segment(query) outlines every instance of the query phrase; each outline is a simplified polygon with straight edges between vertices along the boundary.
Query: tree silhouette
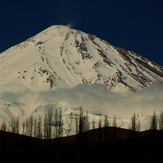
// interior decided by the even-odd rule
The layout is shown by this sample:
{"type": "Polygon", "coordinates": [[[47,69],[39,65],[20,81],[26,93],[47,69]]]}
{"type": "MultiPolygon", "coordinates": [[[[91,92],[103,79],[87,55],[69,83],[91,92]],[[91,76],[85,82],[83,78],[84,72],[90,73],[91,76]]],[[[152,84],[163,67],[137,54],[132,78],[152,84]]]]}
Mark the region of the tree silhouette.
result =
{"type": "Polygon", "coordinates": [[[115,142],[117,135],[117,127],[116,116],[114,116],[113,121],[113,139],[115,142]]]}
{"type": "Polygon", "coordinates": [[[134,131],[138,130],[137,129],[136,119],[136,115],[135,112],[131,118],[131,129],[134,131]]]}
{"type": "Polygon", "coordinates": [[[93,119],[92,124],[92,129],[95,129],[95,121],[93,119]]]}
{"type": "Polygon", "coordinates": [[[37,123],[37,119],[34,119],[34,129],[33,133],[34,137],[38,138],[37,137],[38,133],[37,129],[38,131],[37,123]]]}
{"type": "Polygon", "coordinates": [[[139,122],[136,115],[135,112],[131,118],[131,125],[130,129],[134,131],[139,131],[140,129],[140,120],[139,122]]]}
{"type": "Polygon", "coordinates": [[[59,136],[59,128],[57,124],[58,120],[59,120],[59,116],[58,109],[56,109],[54,118],[55,126],[55,136],[53,137],[58,138],[59,136]]]}
{"type": "Polygon", "coordinates": [[[37,125],[37,136],[38,138],[42,138],[42,119],[40,115],[39,114],[37,125]]]}
{"type": "Polygon", "coordinates": [[[102,123],[101,116],[99,118],[98,128],[101,128],[102,127],[102,123]]]}
{"type": "Polygon", "coordinates": [[[12,117],[10,124],[11,128],[11,132],[13,133],[17,133],[18,135],[19,131],[19,118],[17,117],[18,118],[12,117]]]}
{"type": "Polygon", "coordinates": [[[109,124],[108,117],[109,116],[105,115],[104,120],[104,141],[107,141],[108,139],[109,133],[108,132],[108,128],[109,124]]]}
{"type": "Polygon", "coordinates": [[[84,132],[88,131],[90,127],[89,120],[88,110],[87,112],[86,110],[84,117],[83,118],[84,122],[83,129],[84,127],[83,132],[84,132]]]}
{"type": "Polygon", "coordinates": [[[56,133],[56,137],[62,137],[63,130],[62,127],[63,122],[62,121],[62,109],[60,108],[56,110],[55,117],[55,123],[56,133]]]}
{"type": "MultiPolygon", "coordinates": [[[[76,129],[76,133],[78,136],[77,141],[81,143],[82,141],[81,139],[82,135],[81,137],[82,133],[83,133],[89,130],[90,126],[89,122],[89,118],[88,111],[85,111],[85,113],[81,107],[80,107],[78,111],[80,112],[77,114],[76,113],[75,119],[76,129]]],[[[85,140],[86,139],[88,140],[89,138],[88,134],[87,137],[88,135],[87,139],[85,136],[85,140]]]]}
{"type": "Polygon", "coordinates": [[[79,110],[79,134],[83,133],[83,109],[81,107],[79,110]]]}
{"type": "Polygon", "coordinates": [[[163,130],[163,110],[160,114],[159,121],[159,129],[162,130],[163,130]]]}
{"type": "Polygon", "coordinates": [[[15,123],[16,127],[16,133],[20,134],[19,133],[20,126],[19,123],[19,118],[17,116],[16,121],[16,125],[15,123]]]}
{"type": "Polygon", "coordinates": [[[76,133],[77,135],[79,132],[79,115],[77,113],[75,116],[75,121],[76,133]]]}
{"type": "Polygon", "coordinates": [[[28,127],[29,133],[28,132],[29,136],[33,136],[33,132],[34,122],[33,116],[32,114],[29,118],[28,124],[29,122],[28,126],[29,125],[28,127]]]}
{"type": "Polygon", "coordinates": [[[104,127],[108,127],[109,126],[108,117],[109,116],[105,115],[104,122],[104,127]]]}
{"type": "Polygon", "coordinates": [[[101,116],[99,117],[98,130],[97,129],[98,133],[96,134],[98,134],[97,137],[97,141],[100,142],[103,140],[102,129],[102,121],[101,116]]]}
{"type": "Polygon", "coordinates": [[[44,121],[44,136],[46,139],[50,139],[52,136],[52,126],[51,128],[52,122],[52,120],[53,112],[51,107],[49,110],[48,108],[48,113],[45,114],[44,121]]]}
{"type": "Polygon", "coordinates": [[[7,131],[7,126],[5,120],[2,124],[1,129],[3,131],[7,131]]]}
{"type": "Polygon", "coordinates": [[[157,130],[157,117],[155,113],[155,112],[154,110],[153,116],[151,118],[150,129],[153,130],[157,130]]]}
{"type": "Polygon", "coordinates": [[[113,121],[113,127],[117,127],[116,116],[114,116],[113,121]]]}
{"type": "Polygon", "coordinates": [[[25,120],[22,124],[22,134],[25,135],[25,120]]]}

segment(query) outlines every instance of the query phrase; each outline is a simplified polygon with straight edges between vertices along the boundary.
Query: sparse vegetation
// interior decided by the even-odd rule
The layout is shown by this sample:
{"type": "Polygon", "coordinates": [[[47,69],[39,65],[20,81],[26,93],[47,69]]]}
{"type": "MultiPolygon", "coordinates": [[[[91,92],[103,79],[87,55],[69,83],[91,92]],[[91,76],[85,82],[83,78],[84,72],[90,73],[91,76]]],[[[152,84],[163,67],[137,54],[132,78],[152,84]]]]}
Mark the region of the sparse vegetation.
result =
{"type": "MultiPolygon", "coordinates": [[[[7,124],[4,120],[0,128],[1,131],[6,131],[19,134],[21,128],[21,134],[24,135],[41,139],[48,139],[59,138],[63,136],[63,122],[62,117],[63,117],[61,108],[56,109],[54,113],[53,108],[49,108],[47,112],[44,116],[43,119],[40,115],[36,117],[32,115],[28,118],[21,124],[20,125],[19,118],[17,117],[12,117],[11,121],[7,124]]],[[[75,130],[76,135],[81,135],[84,133],[88,132],[89,130],[100,129],[96,136],[95,134],[94,136],[96,140],[96,141],[100,140],[107,140],[110,136],[107,128],[111,126],[110,125],[108,120],[108,116],[106,114],[105,116],[101,114],[97,116],[99,116],[99,121],[97,122],[94,120],[90,123],[88,111],[84,111],[82,108],[78,108],[76,113],[74,115],[75,130]]],[[[155,111],[151,117],[149,127],[150,130],[159,130],[157,129],[163,130],[163,112],[161,112],[159,118],[157,116],[155,111]]],[[[129,129],[134,131],[135,132],[140,132],[140,122],[138,118],[135,113],[134,113],[132,117],[131,118],[131,123],[129,127],[129,129]]],[[[116,116],[114,116],[113,118],[112,125],[113,129],[114,127],[113,134],[114,139],[117,135],[117,125],[116,116]]]]}
{"type": "Polygon", "coordinates": [[[150,129],[153,130],[157,130],[157,117],[155,112],[154,110],[153,116],[151,118],[150,129]]]}
{"type": "Polygon", "coordinates": [[[140,123],[137,118],[135,112],[131,118],[131,129],[134,131],[139,131],[140,129],[140,123]]]}
{"type": "Polygon", "coordinates": [[[159,121],[159,129],[162,130],[163,130],[163,110],[160,114],[159,121]]]}

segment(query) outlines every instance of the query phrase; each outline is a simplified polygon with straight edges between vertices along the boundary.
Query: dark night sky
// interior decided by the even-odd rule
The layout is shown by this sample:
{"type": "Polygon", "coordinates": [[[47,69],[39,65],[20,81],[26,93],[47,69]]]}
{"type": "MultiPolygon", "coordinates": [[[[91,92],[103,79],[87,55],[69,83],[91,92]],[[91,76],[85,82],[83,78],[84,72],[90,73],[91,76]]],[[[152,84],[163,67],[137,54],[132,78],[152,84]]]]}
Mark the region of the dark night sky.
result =
{"type": "Polygon", "coordinates": [[[0,2],[0,53],[13,45],[21,42],[43,30],[52,25],[57,25],[59,24],[66,25],[71,22],[73,28],[81,30],[88,33],[91,33],[99,37],[108,41],[116,46],[123,47],[129,50],[131,50],[163,66],[163,54],[162,49],[163,41],[162,43],[163,35],[163,0],[38,0],[20,0],[5,0],[0,2]]]}

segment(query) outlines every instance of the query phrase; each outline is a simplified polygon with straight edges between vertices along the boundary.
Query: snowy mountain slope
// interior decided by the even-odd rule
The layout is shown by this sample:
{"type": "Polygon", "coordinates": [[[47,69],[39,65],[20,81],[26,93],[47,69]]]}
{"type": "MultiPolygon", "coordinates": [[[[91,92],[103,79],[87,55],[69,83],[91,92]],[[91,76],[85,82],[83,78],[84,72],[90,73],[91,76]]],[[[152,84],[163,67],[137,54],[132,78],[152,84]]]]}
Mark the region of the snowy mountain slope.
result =
{"type": "Polygon", "coordinates": [[[1,73],[0,86],[4,85],[10,82],[19,84],[31,89],[40,91],[41,90],[60,88],[71,88],[80,84],[89,84],[98,83],[106,85],[110,89],[115,92],[129,92],[149,86],[157,82],[163,82],[163,68],[134,53],[121,48],[117,48],[102,40],[92,35],[84,33],[80,31],[72,29],[66,26],[53,26],[22,43],[11,48],[0,55],[0,67],[1,73]]]}
{"type": "MultiPolygon", "coordinates": [[[[75,134],[74,124],[75,122],[73,115],[76,115],[76,108],[82,107],[90,111],[90,123],[96,121],[96,125],[99,120],[99,115],[97,113],[111,115],[107,118],[113,121],[113,117],[116,113],[118,124],[119,126],[127,128],[130,122],[130,117],[135,110],[140,116],[142,111],[134,107],[133,111],[124,101],[125,105],[122,103],[119,105],[118,101],[126,96],[126,92],[138,92],[147,87],[147,88],[157,83],[163,83],[163,68],[160,66],[130,51],[120,48],[115,47],[107,42],[96,37],[96,36],[72,29],[66,26],[52,26],[33,37],[11,48],[0,54],[0,124],[4,121],[9,122],[13,116],[19,116],[21,124],[31,115],[37,116],[40,115],[44,116],[50,106],[53,106],[54,110],[61,107],[63,111],[64,127],[65,131],[64,135],[75,134]],[[114,92],[121,93],[123,96],[114,97],[114,92]],[[99,86],[93,86],[94,84],[99,86]]],[[[152,114],[150,108],[150,113],[143,113],[142,121],[146,120],[148,115],[152,114]]],[[[126,99],[130,98],[132,96],[127,96],[126,99]]],[[[139,107],[144,107],[144,105],[140,105],[139,107]]],[[[142,130],[146,127],[144,124],[142,130]]]]}

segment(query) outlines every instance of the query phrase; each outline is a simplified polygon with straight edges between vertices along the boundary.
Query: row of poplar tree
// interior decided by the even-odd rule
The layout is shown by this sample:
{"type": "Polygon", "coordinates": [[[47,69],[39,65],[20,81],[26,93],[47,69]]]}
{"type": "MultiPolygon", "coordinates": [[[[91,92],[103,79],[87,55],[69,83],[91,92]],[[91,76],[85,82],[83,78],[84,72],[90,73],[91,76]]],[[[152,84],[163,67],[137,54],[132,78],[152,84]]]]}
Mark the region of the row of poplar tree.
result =
{"type": "MultiPolygon", "coordinates": [[[[20,132],[20,128],[22,129],[21,134],[29,136],[39,138],[49,139],[61,137],[63,136],[63,129],[62,110],[61,108],[57,109],[56,109],[54,113],[52,108],[50,108],[47,113],[43,117],[39,116],[35,119],[32,115],[21,124],[20,124],[18,117],[12,117],[11,121],[7,124],[4,121],[1,127],[1,130],[19,134],[20,132]]],[[[95,126],[95,121],[90,127],[89,116],[88,111],[85,111],[81,108],[80,108],[76,110],[80,111],[77,113],[79,114],[75,114],[75,122],[76,134],[80,134],[85,132],[91,129],[106,127],[110,126],[117,127],[116,118],[115,116],[113,119],[113,121],[111,125],[109,123],[107,114],[105,117],[99,116],[99,119],[98,126],[95,126]],[[102,121],[103,118],[103,123],[102,121]]],[[[151,117],[151,119],[149,129],[156,130],[158,129],[163,130],[163,112],[160,113],[160,116],[156,116],[155,111],[151,117]]],[[[140,122],[137,117],[135,112],[131,118],[131,123],[129,127],[129,129],[136,131],[140,131],[140,122]]]]}
{"type": "Polygon", "coordinates": [[[21,133],[24,135],[39,138],[44,138],[48,139],[53,138],[62,137],[62,109],[56,109],[55,113],[53,113],[53,109],[51,108],[49,108],[47,113],[45,113],[44,117],[43,117],[39,115],[37,118],[32,115],[28,118],[21,124],[19,122],[19,118],[17,117],[12,117],[11,121],[10,121],[7,126],[6,122],[3,122],[2,127],[1,125],[1,130],[10,132],[18,134],[21,133]],[[20,133],[20,129],[21,127],[21,131],[20,133]]]}

